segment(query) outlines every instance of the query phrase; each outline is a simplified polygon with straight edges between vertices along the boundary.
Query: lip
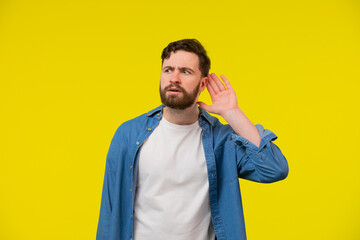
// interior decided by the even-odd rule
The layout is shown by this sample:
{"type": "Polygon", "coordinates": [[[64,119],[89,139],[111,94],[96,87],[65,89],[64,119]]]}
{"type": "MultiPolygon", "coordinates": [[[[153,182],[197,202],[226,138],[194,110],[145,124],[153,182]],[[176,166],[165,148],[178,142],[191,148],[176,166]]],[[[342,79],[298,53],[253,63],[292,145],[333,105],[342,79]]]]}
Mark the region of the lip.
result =
{"type": "Polygon", "coordinates": [[[171,88],[167,91],[173,94],[178,94],[182,92],[180,89],[173,87],[171,88]]]}

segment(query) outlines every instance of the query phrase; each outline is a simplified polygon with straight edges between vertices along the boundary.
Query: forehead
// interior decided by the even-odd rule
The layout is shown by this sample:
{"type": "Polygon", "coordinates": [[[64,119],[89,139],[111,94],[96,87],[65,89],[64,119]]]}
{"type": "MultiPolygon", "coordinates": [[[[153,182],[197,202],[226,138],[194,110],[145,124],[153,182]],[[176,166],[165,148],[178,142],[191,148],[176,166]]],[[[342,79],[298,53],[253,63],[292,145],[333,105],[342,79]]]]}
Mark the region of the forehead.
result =
{"type": "Polygon", "coordinates": [[[194,53],[181,50],[179,50],[175,52],[172,52],[169,58],[165,59],[164,58],[163,66],[183,67],[188,67],[194,69],[194,70],[199,69],[199,60],[198,56],[194,53]]]}

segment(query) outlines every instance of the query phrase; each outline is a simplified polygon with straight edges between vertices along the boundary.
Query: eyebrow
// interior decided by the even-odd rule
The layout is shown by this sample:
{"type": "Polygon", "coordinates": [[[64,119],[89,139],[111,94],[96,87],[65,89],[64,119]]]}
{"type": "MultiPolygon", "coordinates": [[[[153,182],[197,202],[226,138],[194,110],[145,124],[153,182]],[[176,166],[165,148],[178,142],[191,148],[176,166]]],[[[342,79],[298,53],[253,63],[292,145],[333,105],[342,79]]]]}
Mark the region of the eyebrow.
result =
{"type": "MultiPolygon", "coordinates": [[[[185,70],[189,71],[193,73],[194,73],[196,72],[192,69],[187,67],[178,67],[179,70],[185,70]]],[[[175,68],[171,66],[166,66],[162,68],[164,69],[162,70],[166,69],[169,69],[174,70],[175,68]]]]}

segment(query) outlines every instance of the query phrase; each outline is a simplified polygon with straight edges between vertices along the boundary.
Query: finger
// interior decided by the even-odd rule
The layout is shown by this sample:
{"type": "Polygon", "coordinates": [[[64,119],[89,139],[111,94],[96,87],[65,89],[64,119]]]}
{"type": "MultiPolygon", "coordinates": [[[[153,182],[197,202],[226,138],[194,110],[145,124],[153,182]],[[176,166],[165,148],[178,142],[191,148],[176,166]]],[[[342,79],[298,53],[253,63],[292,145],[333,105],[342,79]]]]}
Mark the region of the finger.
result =
{"type": "Polygon", "coordinates": [[[220,90],[221,91],[226,90],[225,86],[224,85],[221,81],[216,75],[217,74],[213,73],[211,74],[213,79],[214,79],[214,81],[220,90]]]}
{"type": "Polygon", "coordinates": [[[210,95],[211,99],[213,99],[213,98],[216,94],[214,90],[210,84],[208,84],[207,87],[207,89],[210,95]]]}
{"type": "Polygon", "coordinates": [[[209,80],[209,84],[207,85],[210,85],[214,91],[215,95],[216,94],[221,91],[220,90],[219,88],[212,77],[212,76],[210,73],[208,76],[209,80]]]}
{"type": "Polygon", "coordinates": [[[221,78],[224,82],[227,88],[228,89],[232,89],[231,85],[227,78],[223,75],[220,76],[221,78]]]}

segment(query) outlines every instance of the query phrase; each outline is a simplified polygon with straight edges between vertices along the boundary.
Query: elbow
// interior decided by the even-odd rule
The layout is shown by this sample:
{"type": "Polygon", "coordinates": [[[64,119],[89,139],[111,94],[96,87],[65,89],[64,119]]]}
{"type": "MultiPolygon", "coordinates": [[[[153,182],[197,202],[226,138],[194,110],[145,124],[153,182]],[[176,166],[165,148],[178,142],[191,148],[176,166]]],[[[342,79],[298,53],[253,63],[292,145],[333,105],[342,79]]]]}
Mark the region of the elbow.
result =
{"type": "Polygon", "coordinates": [[[260,182],[265,183],[271,183],[283,180],[288,177],[289,170],[287,162],[286,161],[281,164],[279,163],[275,165],[272,166],[274,167],[267,169],[265,172],[264,170],[264,174],[260,182]]]}
{"type": "Polygon", "coordinates": [[[259,182],[262,183],[272,183],[283,180],[288,177],[288,170],[284,169],[283,170],[274,172],[270,175],[264,176],[261,177],[259,182]]]}
{"type": "Polygon", "coordinates": [[[289,171],[288,163],[287,162],[285,158],[285,157],[283,157],[284,159],[279,164],[274,177],[274,182],[283,180],[287,178],[289,171]]]}
{"type": "Polygon", "coordinates": [[[279,172],[278,177],[278,181],[283,180],[286,178],[287,178],[289,171],[289,170],[287,163],[285,167],[284,165],[279,172]]]}
{"type": "Polygon", "coordinates": [[[289,170],[288,162],[286,158],[281,152],[279,148],[275,145],[273,144],[271,149],[272,149],[273,156],[273,160],[274,166],[273,164],[274,170],[273,174],[274,174],[273,182],[284,180],[288,176],[289,170]]]}

